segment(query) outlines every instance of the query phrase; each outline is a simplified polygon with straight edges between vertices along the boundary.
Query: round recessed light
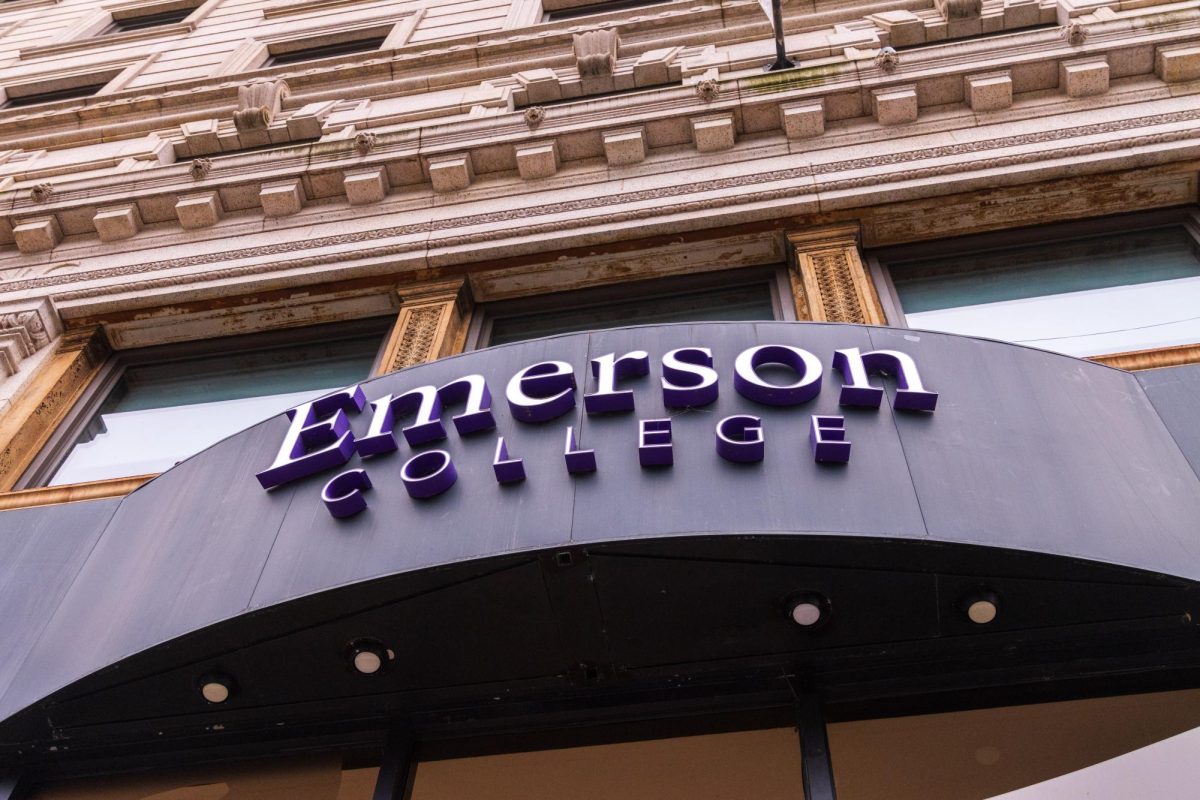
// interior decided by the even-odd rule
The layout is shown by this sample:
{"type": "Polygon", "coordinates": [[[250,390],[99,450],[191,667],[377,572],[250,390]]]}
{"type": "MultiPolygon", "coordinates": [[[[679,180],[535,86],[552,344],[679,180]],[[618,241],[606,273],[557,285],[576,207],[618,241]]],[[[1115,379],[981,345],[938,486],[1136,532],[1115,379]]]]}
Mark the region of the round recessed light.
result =
{"type": "Polygon", "coordinates": [[[803,593],[792,596],[787,604],[789,618],[797,625],[803,628],[810,629],[823,624],[829,616],[829,601],[821,595],[813,593],[803,593]]]}
{"type": "Polygon", "coordinates": [[[966,594],[961,604],[965,611],[968,618],[972,623],[982,625],[988,624],[994,621],[998,615],[1000,605],[998,596],[989,589],[979,589],[966,594]]]}
{"type": "Polygon", "coordinates": [[[383,663],[381,656],[377,652],[370,650],[362,650],[355,653],[353,661],[355,669],[364,674],[373,674],[382,669],[383,663]]]}
{"type": "Polygon", "coordinates": [[[369,639],[363,639],[353,642],[349,647],[349,655],[350,663],[357,672],[364,675],[373,675],[381,673],[394,657],[393,652],[378,641],[369,639]]]}
{"type": "Polygon", "coordinates": [[[199,684],[201,696],[210,704],[222,704],[229,700],[234,690],[234,682],[230,677],[218,674],[207,674],[201,678],[199,684]]]}
{"type": "Polygon", "coordinates": [[[791,616],[793,621],[799,625],[807,627],[814,625],[819,622],[822,614],[821,609],[817,604],[809,602],[801,602],[792,607],[791,616]]]}

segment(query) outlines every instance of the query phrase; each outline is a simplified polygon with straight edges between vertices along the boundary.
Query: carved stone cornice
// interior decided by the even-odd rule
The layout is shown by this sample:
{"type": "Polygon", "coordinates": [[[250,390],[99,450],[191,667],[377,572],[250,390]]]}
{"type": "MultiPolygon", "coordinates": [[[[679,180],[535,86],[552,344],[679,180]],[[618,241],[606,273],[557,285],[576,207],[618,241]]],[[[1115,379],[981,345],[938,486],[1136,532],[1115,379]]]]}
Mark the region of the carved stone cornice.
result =
{"type": "MultiPolygon", "coordinates": [[[[125,280],[137,279],[141,291],[301,269],[314,270],[367,258],[420,253],[425,250],[491,242],[523,236],[538,237],[585,227],[583,219],[602,214],[607,223],[635,222],[663,216],[729,208],[744,204],[796,200],[826,192],[851,189],[878,190],[895,181],[908,181],[907,195],[917,194],[911,182],[925,180],[929,197],[948,192],[947,178],[1000,167],[1069,159],[1095,153],[1118,159],[1127,149],[1144,148],[1137,158],[1144,163],[1148,146],[1200,138],[1200,128],[1173,124],[1200,120],[1200,108],[1126,120],[1116,120],[1060,130],[1046,130],[937,147],[759,172],[702,181],[682,182],[639,191],[576,197],[557,204],[551,220],[544,205],[502,208],[491,211],[275,243],[95,269],[35,275],[0,283],[0,293],[28,292],[102,282],[109,284],[69,289],[54,296],[59,303],[71,304],[120,291],[125,280]],[[1124,138],[1093,139],[1059,148],[1044,147],[1051,142],[1158,125],[1172,125],[1169,130],[1124,138]],[[986,158],[988,148],[1016,148],[1031,143],[1039,146],[986,158]],[[945,156],[979,153],[980,158],[950,159],[945,156]],[[189,267],[188,274],[156,276],[158,272],[172,272],[189,267]],[[217,271],[201,272],[192,268],[221,264],[217,271]],[[925,159],[942,159],[925,167],[925,159]],[[305,251],[319,249],[323,252],[309,256],[305,251]],[[409,241],[383,242],[404,237],[409,241]]],[[[756,212],[759,218],[774,216],[777,212],[765,207],[756,212]]],[[[1077,205],[1069,199],[1065,208],[1077,205]]]]}

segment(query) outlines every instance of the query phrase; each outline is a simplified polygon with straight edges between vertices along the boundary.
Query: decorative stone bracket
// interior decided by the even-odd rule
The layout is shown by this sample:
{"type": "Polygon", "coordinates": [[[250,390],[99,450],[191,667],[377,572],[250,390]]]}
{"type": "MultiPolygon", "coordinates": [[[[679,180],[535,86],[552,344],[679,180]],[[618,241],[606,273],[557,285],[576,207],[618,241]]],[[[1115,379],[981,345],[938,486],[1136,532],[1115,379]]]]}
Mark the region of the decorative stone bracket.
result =
{"type": "Polygon", "coordinates": [[[21,362],[43,348],[48,346],[58,331],[57,317],[50,308],[48,303],[44,303],[37,309],[14,311],[0,311],[0,380],[16,373],[20,368],[21,362]]]}
{"type": "Polygon", "coordinates": [[[265,130],[280,111],[282,102],[290,93],[286,81],[257,81],[238,87],[238,106],[233,118],[237,131],[265,130]]]}
{"type": "Polygon", "coordinates": [[[432,361],[461,350],[472,305],[469,290],[464,279],[457,278],[410,288],[401,288],[397,290],[401,300],[401,307],[379,368],[381,374],[432,361]]]}
{"type": "Polygon", "coordinates": [[[824,228],[788,233],[790,272],[798,319],[884,325],[886,321],[879,300],[859,252],[857,226],[833,226],[824,228]]]}

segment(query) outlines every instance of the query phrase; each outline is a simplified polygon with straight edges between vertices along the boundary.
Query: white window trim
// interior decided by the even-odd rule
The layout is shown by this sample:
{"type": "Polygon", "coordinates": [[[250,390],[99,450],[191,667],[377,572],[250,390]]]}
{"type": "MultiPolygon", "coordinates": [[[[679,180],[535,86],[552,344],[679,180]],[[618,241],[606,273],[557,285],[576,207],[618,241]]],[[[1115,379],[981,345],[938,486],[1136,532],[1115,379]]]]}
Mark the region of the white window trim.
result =
{"type": "Polygon", "coordinates": [[[25,60],[91,48],[107,47],[144,39],[153,39],[190,34],[199,22],[215,9],[220,0],[209,0],[196,7],[182,22],[139,30],[100,36],[114,21],[114,14],[120,14],[124,17],[156,13],[181,5],[179,0],[125,0],[121,2],[103,4],[99,9],[85,15],[50,43],[22,49],[19,53],[19,58],[25,60]]]}
{"type": "MultiPolygon", "coordinates": [[[[52,74],[44,74],[0,86],[0,105],[12,97],[19,97],[53,91],[58,88],[66,88],[104,82],[104,87],[91,97],[98,97],[115,93],[123,89],[140,74],[157,58],[158,54],[154,53],[146,57],[135,59],[125,59],[105,64],[90,64],[67,70],[57,70],[52,74]]],[[[82,102],[89,98],[77,98],[46,104],[47,106],[82,102]]],[[[7,111],[26,112],[30,109],[25,107],[17,109],[0,109],[0,113],[7,111]]]]}
{"type": "Polygon", "coordinates": [[[381,35],[385,37],[378,53],[402,47],[408,40],[424,12],[419,10],[399,17],[392,13],[351,24],[330,26],[326,23],[314,25],[307,30],[260,36],[244,40],[217,68],[213,75],[226,75],[257,70],[263,67],[271,56],[336,42],[370,38],[381,35]]]}

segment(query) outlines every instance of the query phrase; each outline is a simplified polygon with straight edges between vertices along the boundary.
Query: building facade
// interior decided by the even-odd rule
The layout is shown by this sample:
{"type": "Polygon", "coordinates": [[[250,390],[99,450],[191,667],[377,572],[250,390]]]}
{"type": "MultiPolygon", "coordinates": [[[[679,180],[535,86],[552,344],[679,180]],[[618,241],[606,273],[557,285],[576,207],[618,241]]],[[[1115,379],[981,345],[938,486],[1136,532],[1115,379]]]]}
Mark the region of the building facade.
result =
{"type": "Polygon", "coordinates": [[[777,69],[771,16],[751,0],[278,0],[3,0],[0,4],[0,633],[0,798],[374,798],[641,797],[982,798],[1030,787],[1042,797],[1075,797],[1083,783],[1034,786],[1078,770],[1116,796],[1180,796],[1196,775],[1171,755],[1199,745],[1200,653],[1194,598],[1200,582],[1200,3],[1081,0],[787,2],[781,10],[789,68],[777,69]]]}

